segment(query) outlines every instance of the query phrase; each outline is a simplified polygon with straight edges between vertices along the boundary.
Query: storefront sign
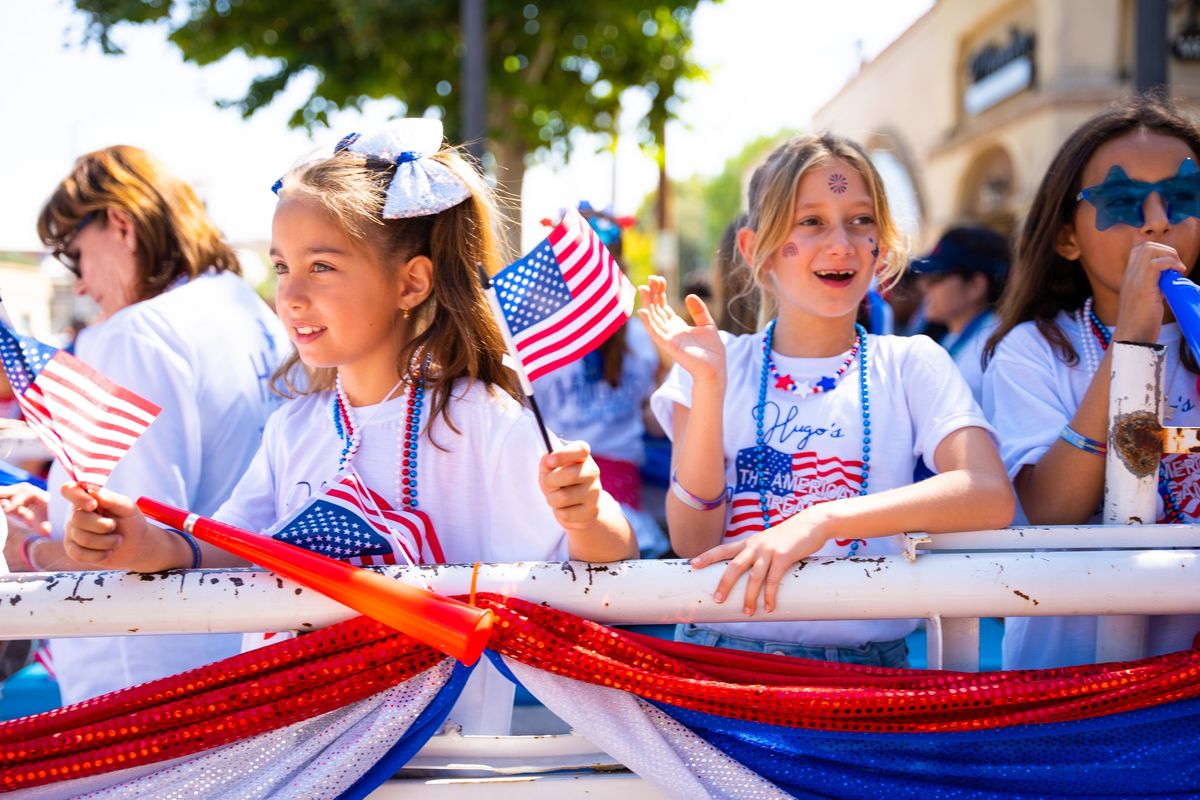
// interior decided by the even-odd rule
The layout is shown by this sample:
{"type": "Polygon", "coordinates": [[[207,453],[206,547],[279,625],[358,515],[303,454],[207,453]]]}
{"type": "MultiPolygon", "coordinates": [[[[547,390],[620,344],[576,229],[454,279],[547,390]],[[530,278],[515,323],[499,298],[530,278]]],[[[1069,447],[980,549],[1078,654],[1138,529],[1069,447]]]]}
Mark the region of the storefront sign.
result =
{"type": "Polygon", "coordinates": [[[1013,27],[1008,44],[1001,46],[989,44],[970,57],[968,64],[970,82],[964,94],[964,107],[968,114],[975,115],[1032,85],[1034,80],[1033,54],[1035,39],[1033,32],[1020,31],[1013,27]]]}

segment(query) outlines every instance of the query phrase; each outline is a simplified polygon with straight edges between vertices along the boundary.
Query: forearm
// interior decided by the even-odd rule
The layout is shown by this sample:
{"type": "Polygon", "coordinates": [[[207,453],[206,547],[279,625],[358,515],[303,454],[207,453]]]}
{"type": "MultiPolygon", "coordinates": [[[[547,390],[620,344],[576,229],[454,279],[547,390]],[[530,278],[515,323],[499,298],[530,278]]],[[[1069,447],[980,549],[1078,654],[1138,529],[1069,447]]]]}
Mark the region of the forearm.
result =
{"type": "Polygon", "coordinates": [[[938,533],[1003,528],[1011,523],[1015,508],[1012,487],[1003,475],[990,472],[961,469],[937,475],[915,484],[864,496],[848,498],[812,506],[799,516],[818,517],[817,527],[824,539],[868,539],[908,532],[938,533]]]}
{"type": "MultiPolygon", "coordinates": [[[[677,414],[682,416],[675,426],[675,446],[672,453],[673,476],[685,493],[704,500],[712,500],[722,497],[726,491],[726,476],[723,442],[723,419],[724,385],[697,385],[693,389],[692,405],[689,410],[677,409],[677,414]]],[[[666,497],[666,511],[672,549],[682,557],[692,557],[720,543],[724,529],[727,507],[724,502],[709,510],[701,510],[684,503],[671,488],[666,497]]]]}
{"type": "MultiPolygon", "coordinates": [[[[1015,478],[1014,484],[1026,515],[1032,524],[1082,524],[1089,520],[1102,503],[1106,460],[1102,455],[1082,450],[1057,437],[1048,450],[1036,464],[1025,466],[1015,478]]],[[[1107,353],[1069,425],[1078,434],[1099,442],[1107,442],[1109,391],[1110,357],[1107,353]]]]}
{"type": "Polygon", "coordinates": [[[590,524],[567,530],[568,550],[571,559],[599,563],[638,558],[639,553],[636,538],[629,522],[622,511],[618,502],[605,491],[600,498],[597,518],[590,524]]]}
{"type": "Polygon", "coordinates": [[[149,535],[145,536],[136,556],[132,558],[121,558],[115,557],[99,562],[78,561],[70,556],[63,540],[40,536],[26,531],[15,531],[10,528],[10,534],[29,540],[21,552],[29,558],[14,559],[9,565],[13,571],[33,571],[46,572],[106,570],[115,569],[149,573],[179,568],[187,568],[192,565],[193,555],[191,549],[183,538],[152,526],[147,526],[149,535]]]}

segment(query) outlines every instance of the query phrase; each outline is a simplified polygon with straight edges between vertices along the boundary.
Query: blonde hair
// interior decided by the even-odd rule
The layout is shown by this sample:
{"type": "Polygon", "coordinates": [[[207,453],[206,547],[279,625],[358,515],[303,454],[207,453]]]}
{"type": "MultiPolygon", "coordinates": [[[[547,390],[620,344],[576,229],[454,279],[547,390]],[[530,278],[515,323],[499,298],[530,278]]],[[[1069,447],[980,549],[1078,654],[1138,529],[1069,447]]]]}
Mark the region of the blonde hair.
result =
{"type": "Polygon", "coordinates": [[[908,261],[905,239],[891,215],[882,178],[863,149],[851,140],[827,133],[802,137],[795,137],[777,147],[753,173],[749,188],[746,226],[755,232],[753,248],[744,268],[749,270],[752,282],[759,287],[762,297],[759,313],[760,324],[776,314],[776,301],[772,293],[766,290],[764,271],[767,262],[784,244],[794,225],[795,204],[801,181],[808,171],[836,160],[844,161],[861,175],[869,189],[879,236],[878,246],[886,253],[884,265],[878,274],[880,288],[885,291],[896,283],[905,271],[908,261]]]}
{"type": "MultiPolygon", "coordinates": [[[[448,167],[470,189],[469,198],[437,214],[401,219],[382,219],[387,187],[396,168],[392,162],[344,149],[330,157],[296,167],[281,179],[279,198],[304,198],[316,201],[351,240],[374,251],[385,266],[400,265],[417,256],[427,256],[432,262],[432,288],[428,297],[410,312],[409,325],[414,334],[399,349],[397,373],[414,380],[418,354],[429,357],[430,369],[423,377],[431,400],[431,416],[446,414],[453,382],[460,378],[476,379],[520,399],[520,391],[514,376],[501,364],[505,345],[479,281],[477,263],[493,275],[503,264],[493,225],[496,214],[493,196],[476,169],[455,151],[447,149],[430,156],[448,167]]],[[[334,388],[335,368],[307,369],[294,350],[272,379],[277,392],[288,397],[334,388]]]]}
{"type": "Polygon", "coordinates": [[[86,215],[96,213],[98,224],[106,224],[105,210],[120,209],[131,217],[137,236],[137,277],[133,291],[139,301],[158,295],[182,275],[193,278],[210,269],[241,274],[237,257],[210,219],[201,201],[188,184],[169,173],[157,159],[137,147],[118,145],[89,153],[77,159],[71,173],[59,184],[41,210],[37,225],[39,236],[44,244],[57,252],[68,246],[86,215]]]}

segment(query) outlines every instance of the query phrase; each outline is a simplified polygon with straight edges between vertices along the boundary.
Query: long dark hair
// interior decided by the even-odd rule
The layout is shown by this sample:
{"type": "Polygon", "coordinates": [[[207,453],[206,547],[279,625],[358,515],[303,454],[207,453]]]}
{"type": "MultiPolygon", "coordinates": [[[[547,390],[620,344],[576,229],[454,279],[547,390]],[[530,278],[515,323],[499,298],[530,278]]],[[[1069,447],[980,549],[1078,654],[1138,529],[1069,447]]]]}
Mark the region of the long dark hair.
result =
{"type": "MultiPolygon", "coordinates": [[[[1031,319],[1065,364],[1076,365],[1080,358],[1054,319],[1061,312],[1074,312],[1093,292],[1079,261],[1064,258],[1056,251],[1060,232],[1072,223],[1079,202],[1075,199],[1082,187],[1082,173],[1097,150],[1107,142],[1133,132],[1144,130],[1184,140],[1200,161],[1200,125],[1159,93],[1129,97],[1087,120],[1066,140],[1052,161],[1038,189],[1021,231],[1009,282],[998,306],[1000,325],[987,342],[984,352],[984,363],[991,359],[1000,340],[1018,325],[1031,319]]],[[[1199,371],[1188,348],[1182,348],[1184,363],[1191,372],[1199,371]]]]}

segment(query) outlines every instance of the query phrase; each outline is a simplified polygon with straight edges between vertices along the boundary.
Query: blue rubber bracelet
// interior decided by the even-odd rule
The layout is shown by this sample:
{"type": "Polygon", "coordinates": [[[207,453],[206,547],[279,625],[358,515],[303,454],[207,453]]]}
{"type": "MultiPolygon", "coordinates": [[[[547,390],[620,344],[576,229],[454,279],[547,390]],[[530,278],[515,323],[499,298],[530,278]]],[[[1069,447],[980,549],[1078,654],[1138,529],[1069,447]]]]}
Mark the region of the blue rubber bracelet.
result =
{"type": "Polygon", "coordinates": [[[1075,431],[1069,426],[1065,426],[1060,434],[1061,439],[1076,448],[1089,453],[1102,456],[1107,454],[1107,447],[1106,443],[1091,439],[1075,431]]]}
{"type": "Polygon", "coordinates": [[[192,552],[192,563],[189,569],[197,569],[201,566],[202,553],[198,543],[192,535],[183,531],[173,528],[168,527],[163,529],[180,537],[189,545],[192,552]]]}

